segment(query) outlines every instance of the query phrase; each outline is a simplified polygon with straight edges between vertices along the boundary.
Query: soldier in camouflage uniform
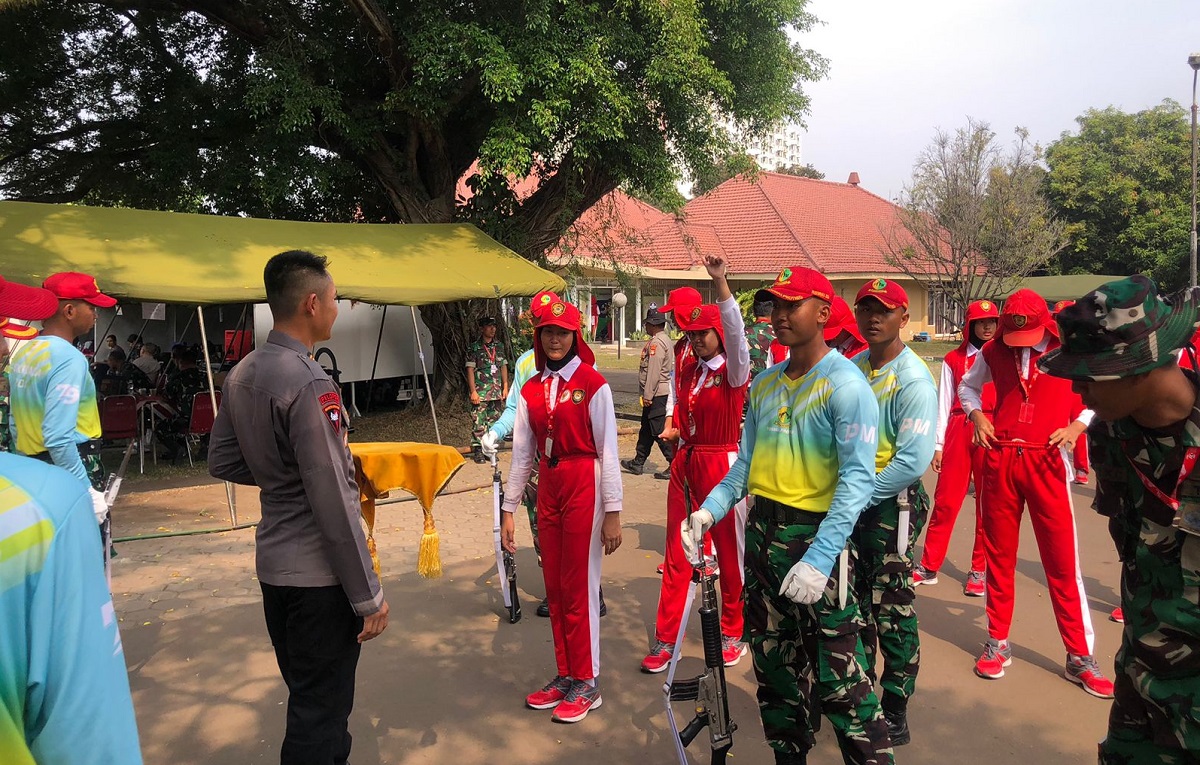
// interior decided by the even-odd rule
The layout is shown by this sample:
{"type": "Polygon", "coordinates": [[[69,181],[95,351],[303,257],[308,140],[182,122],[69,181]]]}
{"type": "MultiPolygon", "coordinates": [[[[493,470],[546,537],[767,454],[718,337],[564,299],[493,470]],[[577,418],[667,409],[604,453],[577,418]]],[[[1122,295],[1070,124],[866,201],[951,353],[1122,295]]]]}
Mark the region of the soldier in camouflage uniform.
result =
{"type": "Polygon", "coordinates": [[[855,586],[866,624],[862,634],[867,675],[875,680],[876,646],[883,655],[881,703],[894,747],[911,741],[906,716],[908,699],[914,694],[920,659],[920,645],[913,578],[914,546],[928,516],[929,500],[920,480],[933,459],[938,394],[927,365],[900,339],[900,331],[909,321],[907,293],[896,281],[877,279],[863,285],[855,301],[856,326],[869,346],[852,360],[865,375],[880,407],[875,483],[869,505],[859,518],[852,538],[859,557],[855,586]]]}
{"type": "Polygon", "coordinates": [[[740,452],[727,474],[683,525],[682,542],[690,560],[695,561],[705,532],[747,493],[754,499],[745,529],[745,638],[750,645],[758,687],[757,694],[764,731],[778,765],[804,765],[814,740],[809,718],[811,699],[819,698],[822,711],[833,725],[844,762],[854,765],[887,765],[895,761],[886,723],[870,682],[861,666],[863,621],[849,577],[853,575],[854,555],[848,555],[846,580],[839,573],[838,558],[873,490],[879,409],[867,383],[851,362],[826,346],[823,336],[834,288],[819,272],[797,266],[783,271],[772,286],[755,297],[774,301],[773,317],[781,342],[790,348],[790,360],[761,374],[752,386],[740,452]]]}
{"type": "Polygon", "coordinates": [[[198,350],[190,347],[180,347],[173,352],[172,359],[177,370],[169,376],[164,386],[163,393],[164,398],[175,414],[159,423],[155,430],[156,437],[166,450],[165,456],[173,461],[178,458],[181,449],[185,447],[184,439],[190,423],[191,412],[196,395],[208,390],[207,374],[198,367],[198,350]]]}
{"type": "Polygon", "coordinates": [[[482,463],[489,461],[480,449],[480,439],[503,412],[505,400],[509,392],[508,366],[501,344],[496,340],[497,322],[493,317],[484,317],[479,320],[481,337],[468,350],[466,361],[467,377],[473,420],[472,448],[475,462],[482,463]]]}
{"type": "Polygon", "coordinates": [[[1200,759],[1200,477],[1195,470],[1200,445],[1200,378],[1179,368],[1175,351],[1186,346],[1200,321],[1200,291],[1195,287],[1165,298],[1151,280],[1139,275],[1104,285],[1057,315],[1063,347],[1038,361],[1043,372],[1075,381],[1073,386],[1096,416],[1088,431],[1098,484],[1094,508],[1106,517],[1122,564],[1121,595],[1125,619],[1121,645],[1116,657],[1115,688],[1107,736],[1099,748],[1099,762],[1106,765],[1195,765],[1200,759]]]}
{"type": "Polygon", "coordinates": [[[753,306],[754,322],[747,325],[745,329],[746,338],[749,346],[751,366],[750,377],[751,383],[758,374],[774,364],[771,351],[772,345],[776,343],[776,336],[770,322],[770,316],[773,304],[769,302],[755,302],[753,306]]]}

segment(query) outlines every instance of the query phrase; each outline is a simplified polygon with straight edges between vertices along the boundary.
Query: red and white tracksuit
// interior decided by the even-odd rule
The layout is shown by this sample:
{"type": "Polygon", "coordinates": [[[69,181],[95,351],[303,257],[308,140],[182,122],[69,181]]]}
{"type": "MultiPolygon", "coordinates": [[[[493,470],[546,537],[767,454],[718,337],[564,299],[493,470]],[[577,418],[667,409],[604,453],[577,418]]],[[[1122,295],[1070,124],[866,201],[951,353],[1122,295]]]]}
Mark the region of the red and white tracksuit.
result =
{"type": "MultiPolygon", "coordinates": [[[[665,558],[655,630],[656,640],[675,644],[688,590],[692,583],[692,567],[682,548],[680,525],[695,510],[727,473],[736,458],[750,370],[749,351],[737,302],[732,298],[719,304],[727,353],[705,361],[691,355],[681,357],[675,376],[673,420],[682,440],[672,463],[668,489],[665,558]]],[[[718,582],[721,593],[721,629],[724,636],[740,640],[743,633],[743,593],[746,505],[743,498],[726,517],[712,527],[710,534],[721,574],[718,582]]]]}
{"type": "MultiPolygon", "coordinates": [[[[959,397],[967,414],[981,407],[981,389],[990,379],[995,385],[996,404],[994,420],[996,442],[985,453],[981,484],[977,486],[985,529],[986,587],[986,608],[990,638],[1008,640],[1016,589],[1014,581],[1022,512],[1027,503],[1060,635],[1069,654],[1092,655],[1094,635],[1080,569],[1077,536],[1070,491],[1071,464],[1065,448],[1047,446],[1051,433],[1072,423],[1071,413],[1083,408],[1069,381],[1038,372],[1035,360],[1060,344],[1050,334],[1033,348],[1011,348],[998,339],[987,343],[959,386],[959,397]]],[[[1077,419],[1086,424],[1093,414],[1084,409],[1077,419]]]]}
{"type": "MultiPolygon", "coordinates": [[[[958,397],[958,387],[964,375],[977,360],[980,349],[965,340],[962,345],[948,353],[944,359],[939,388],[939,414],[935,449],[942,452],[942,464],[934,494],[934,502],[927,528],[921,563],[929,572],[937,572],[943,564],[952,532],[972,479],[979,488],[982,484],[982,469],[985,450],[972,444],[974,427],[964,412],[958,397]]],[[[977,490],[975,531],[970,570],[980,572],[985,570],[983,526],[977,490]]],[[[994,386],[989,383],[984,386],[982,394],[982,411],[991,421],[995,404],[994,386]]]]}
{"type": "Polygon", "coordinates": [[[579,680],[591,680],[599,673],[599,592],[603,546],[600,533],[606,512],[620,512],[622,499],[612,393],[606,381],[594,368],[575,357],[558,372],[543,370],[521,388],[514,429],[513,452],[504,510],[513,513],[527,483],[535,456],[540,460],[537,516],[542,562],[558,675],[579,680]]]}
{"type": "MultiPolygon", "coordinates": [[[[1073,466],[1075,471],[1087,474],[1090,466],[1089,462],[1087,436],[1086,432],[1079,435],[1072,454],[1073,460],[1073,466]]],[[[1080,412],[1073,412],[1072,416],[1077,417],[1080,412]]],[[[1080,406],[1080,411],[1083,411],[1081,401],[1080,406]]]]}

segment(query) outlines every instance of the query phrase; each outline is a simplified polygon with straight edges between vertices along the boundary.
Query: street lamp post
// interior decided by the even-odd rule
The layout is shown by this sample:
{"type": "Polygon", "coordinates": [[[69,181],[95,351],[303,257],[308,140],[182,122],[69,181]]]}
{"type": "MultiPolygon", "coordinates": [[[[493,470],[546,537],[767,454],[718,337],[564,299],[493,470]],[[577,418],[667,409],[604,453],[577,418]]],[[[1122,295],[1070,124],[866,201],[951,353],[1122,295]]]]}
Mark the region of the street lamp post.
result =
{"type": "Polygon", "coordinates": [[[1193,53],[1188,58],[1188,62],[1193,71],[1193,98],[1191,110],[1191,137],[1192,179],[1191,199],[1192,221],[1190,244],[1190,269],[1191,285],[1196,287],[1197,283],[1197,115],[1198,111],[1197,94],[1197,78],[1200,73],[1200,53],[1193,53]]]}

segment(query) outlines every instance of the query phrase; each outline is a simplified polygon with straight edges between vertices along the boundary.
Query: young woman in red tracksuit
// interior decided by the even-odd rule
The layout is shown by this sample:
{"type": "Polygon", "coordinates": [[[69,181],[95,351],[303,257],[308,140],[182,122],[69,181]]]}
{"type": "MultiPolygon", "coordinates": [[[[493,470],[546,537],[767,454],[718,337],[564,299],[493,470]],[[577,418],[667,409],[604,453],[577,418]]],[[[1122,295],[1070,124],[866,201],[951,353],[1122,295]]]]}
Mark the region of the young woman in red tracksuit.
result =
{"type": "Polygon", "coordinates": [[[502,518],[502,539],[505,549],[515,553],[513,514],[524,491],[535,458],[539,460],[539,489],[536,510],[556,664],[556,675],[545,687],[526,696],[526,705],[534,709],[555,709],[553,720],[576,723],[602,704],[599,685],[599,590],[602,554],[612,554],[621,544],[620,514],[622,494],[612,393],[606,381],[594,368],[594,354],[583,341],[579,309],[556,299],[542,313],[533,341],[538,372],[522,387],[516,415],[512,459],[502,518]]]}
{"type": "Polygon", "coordinates": [[[1068,656],[1063,674],[1093,696],[1111,699],[1113,684],[1102,673],[1093,655],[1093,630],[1079,564],[1077,536],[1070,491],[1070,451],[1093,415],[1088,410],[1072,419],[1081,402],[1068,380],[1039,373],[1037,359],[1060,344],[1044,298],[1031,290],[1020,289],[1006,300],[996,337],[986,344],[958,388],[962,407],[975,426],[974,441],[985,449],[982,483],[978,487],[985,532],[986,602],[989,638],[974,670],[985,679],[1001,678],[1012,659],[1008,639],[1012,618],[1021,516],[1027,503],[1055,616],[1068,656]],[[990,380],[995,386],[994,424],[982,412],[982,388],[990,380]]]}
{"type": "MultiPolygon", "coordinates": [[[[723,256],[706,256],[705,265],[716,287],[719,305],[701,305],[675,310],[677,324],[687,332],[694,354],[682,356],[674,378],[675,387],[673,424],[682,441],[672,463],[667,502],[666,553],[653,645],[641,665],[644,672],[656,673],[665,670],[674,652],[687,592],[692,582],[692,565],[682,550],[680,525],[726,474],[737,455],[743,407],[750,374],[750,358],[740,309],[726,282],[726,262],[723,256]]],[[[743,584],[744,533],[747,511],[744,499],[727,518],[713,527],[711,534],[720,572],[722,645],[726,667],[736,664],[747,649],[743,641],[743,584]]]]}
{"type": "MultiPolygon", "coordinates": [[[[983,300],[970,303],[966,312],[963,344],[947,354],[943,361],[939,390],[939,411],[933,468],[938,477],[921,560],[913,573],[914,585],[935,585],[938,580],[938,571],[944,561],[952,532],[971,481],[981,487],[984,450],[973,444],[974,427],[959,402],[958,387],[963,377],[979,357],[980,348],[995,335],[1000,313],[998,306],[992,301],[983,300]]],[[[964,586],[964,595],[982,597],[985,591],[985,558],[981,503],[977,498],[975,532],[970,568],[964,586]]],[[[995,387],[989,383],[984,386],[982,393],[982,409],[984,416],[991,419],[995,405],[995,387]]]]}

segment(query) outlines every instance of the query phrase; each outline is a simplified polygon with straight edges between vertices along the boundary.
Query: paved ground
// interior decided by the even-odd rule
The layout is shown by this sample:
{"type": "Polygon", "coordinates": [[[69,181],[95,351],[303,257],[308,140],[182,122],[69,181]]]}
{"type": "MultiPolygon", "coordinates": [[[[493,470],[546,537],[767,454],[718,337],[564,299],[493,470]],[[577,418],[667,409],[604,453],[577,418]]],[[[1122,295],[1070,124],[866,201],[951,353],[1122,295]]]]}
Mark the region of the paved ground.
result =
{"type": "MultiPolygon", "coordinates": [[[[579,725],[552,725],[548,713],[524,710],[521,698],[553,674],[548,623],[532,614],[543,589],[524,520],[518,522],[520,582],[527,615],[517,626],[503,621],[494,579],[490,490],[441,497],[436,507],[445,576],[433,581],[414,574],[422,518],[415,502],[382,506],[378,536],[392,626],[363,650],[352,730],[355,765],[438,763],[472,765],[502,761],[546,764],[568,755],[583,763],[673,762],[660,692],[661,677],[638,673],[656,606],[666,484],[647,475],[627,478],[623,547],[605,561],[604,578],[609,614],[602,622],[604,706],[579,725]]],[[[155,765],[277,762],[286,697],[264,627],[253,563],[253,531],[243,531],[122,543],[114,567],[114,587],[146,762],[155,765]]],[[[1020,558],[1013,666],[1002,681],[981,681],[970,672],[984,636],[982,600],[965,598],[958,587],[966,563],[972,514],[964,511],[940,585],[919,590],[924,659],[918,694],[909,710],[914,742],[899,750],[899,763],[987,762],[991,765],[1095,762],[1095,744],[1103,735],[1109,703],[1089,697],[1061,677],[1064,650],[1058,638],[1030,530],[1026,524],[1020,558]]],[[[220,484],[125,494],[114,510],[118,536],[218,527],[229,522],[220,484]]],[[[1091,490],[1077,488],[1080,546],[1101,665],[1110,669],[1120,630],[1105,618],[1116,602],[1117,563],[1102,520],[1089,510],[1091,490]]],[[[748,659],[730,671],[732,716],[739,725],[731,762],[752,765],[772,763],[758,720],[748,659]]],[[[491,474],[482,466],[467,464],[449,488],[487,484],[491,474]]],[[[811,763],[841,761],[826,724],[811,763]]],[[[238,489],[241,521],[257,518],[256,490],[238,489]]],[[[707,762],[703,736],[693,745],[692,762],[707,762]]],[[[680,669],[686,676],[699,672],[699,659],[688,657],[680,669]]],[[[632,438],[622,438],[623,452],[632,453],[632,438]]],[[[698,640],[687,645],[694,657],[698,640]]]]}

